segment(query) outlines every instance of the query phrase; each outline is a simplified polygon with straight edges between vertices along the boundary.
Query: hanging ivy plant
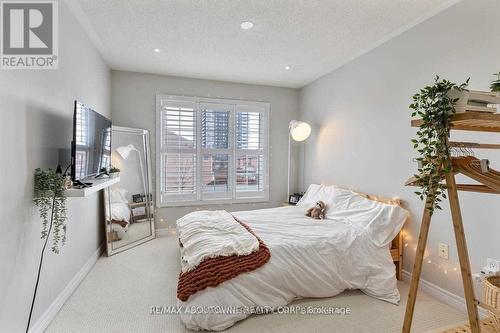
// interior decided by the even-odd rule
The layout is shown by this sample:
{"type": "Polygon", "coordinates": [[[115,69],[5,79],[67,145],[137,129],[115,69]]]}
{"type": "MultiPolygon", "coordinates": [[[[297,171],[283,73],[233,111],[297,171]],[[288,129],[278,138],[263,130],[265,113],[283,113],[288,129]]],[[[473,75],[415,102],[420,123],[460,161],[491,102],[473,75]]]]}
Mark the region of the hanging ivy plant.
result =
{"type": "Polygon", "coordinates": [[[26,333],[29,332],[30,325],[39,284],[45,251],[51,231],[53,230],[52,237],[52,251],[59,254],[59,247],[64,245],[66,240],[66,201],[64,184],[65,180],[62,174],[51,169],[44,170],[37,168],[34,175],[34,201],[39,210],[39,214],[42,221],[41,239],[45,239],[41,252],[37,276],[26,329],[26,333]]]}
{"type": "Polygon", "coordinates": [[[412,110],[412,117],[417,116],[423,120],[417,132],[417,137],[412,140],[413,145],[420,155],[417,159],[419,163],[418,174],[414,175],[421,190],[414,192],[419,196],[421,200],[425,199],[427,208],[431,214],[437,209],[441,209],[439,204],[442,198],[446,198],[445,190],[446,186],[442,181],[446,173],[451,172],[450,161],[450,153],[447,145],[447,141],[449,137],[452,117],[455,112],[455,104],[459,98],[451,98],[448,93],[452,90],[464,91],[467,86],[470,79],[459,85],[436,76],[434,85],[427,86],[418,93],[413,96],[413,103],[409,106],[412,110]]]}
{"type": "Polygon", "coordinates": [[[39,168],[35,170],[34,183],[34,201],[39,210],[39,214],[42,221],[42,225],[41,238],[44,239],[48,238],[52,229],[52,251],[59,254],[59,248],[65,244],[66,238],[66,198],[64,192],[64,177],[52,169],[43,170],[39,168]]]}

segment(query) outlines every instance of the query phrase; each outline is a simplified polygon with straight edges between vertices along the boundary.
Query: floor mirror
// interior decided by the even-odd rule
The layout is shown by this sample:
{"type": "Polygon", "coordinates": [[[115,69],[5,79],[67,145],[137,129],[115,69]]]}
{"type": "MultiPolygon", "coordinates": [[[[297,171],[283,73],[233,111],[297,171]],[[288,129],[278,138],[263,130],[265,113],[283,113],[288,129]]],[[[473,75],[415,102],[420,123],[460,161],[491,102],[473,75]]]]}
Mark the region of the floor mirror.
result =
{"type": "Polygon", "coordinates": [[[112,169],[109,177],[119,177],[119,181],[104,190],[105,224],[107,251],[108,256],[121,252],[155,238],[154,219],[153,214],[154,210],[151,186],[151,168],[150,153],[149,130],[113,126],[111,139],[112,163],[112,169]]]}

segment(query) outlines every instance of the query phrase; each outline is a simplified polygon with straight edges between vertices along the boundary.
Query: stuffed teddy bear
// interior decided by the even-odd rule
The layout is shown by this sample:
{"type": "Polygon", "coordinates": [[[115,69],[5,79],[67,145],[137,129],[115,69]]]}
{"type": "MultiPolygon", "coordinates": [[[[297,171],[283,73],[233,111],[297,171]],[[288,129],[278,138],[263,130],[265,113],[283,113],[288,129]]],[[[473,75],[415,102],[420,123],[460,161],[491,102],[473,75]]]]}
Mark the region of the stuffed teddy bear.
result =
{"type": "Polygon", "coordinates": [[[326,206],[324,202],[322,201],[317,201],[314,207],[308,209],[305,215],[309,217],[311,217],[315,219],[324,219],[325,217],[326,206]]]}

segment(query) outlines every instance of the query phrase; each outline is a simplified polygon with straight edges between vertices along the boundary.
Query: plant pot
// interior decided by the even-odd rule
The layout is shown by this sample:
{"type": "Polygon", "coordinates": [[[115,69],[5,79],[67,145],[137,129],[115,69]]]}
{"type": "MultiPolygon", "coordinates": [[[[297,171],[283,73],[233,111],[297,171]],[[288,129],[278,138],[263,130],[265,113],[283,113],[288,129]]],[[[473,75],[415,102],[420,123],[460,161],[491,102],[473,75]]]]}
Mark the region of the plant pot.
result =
{"type": "Polygon", "coordinates": [[[470,92],[466,90],[460,91],[456,89],[453,89],[448,92],[447,96],[453,99],[457,99],[458,97],[458,101],[455,104],[455,109],[457,113],[465,112],[466,107],[468,103],[470,92]]]}
{"type": "Polygon", "coordinates": [[[109,178],[117,178],[119,176],[119,172],[112,172],[114,173],[109,173],[109,178]]]}

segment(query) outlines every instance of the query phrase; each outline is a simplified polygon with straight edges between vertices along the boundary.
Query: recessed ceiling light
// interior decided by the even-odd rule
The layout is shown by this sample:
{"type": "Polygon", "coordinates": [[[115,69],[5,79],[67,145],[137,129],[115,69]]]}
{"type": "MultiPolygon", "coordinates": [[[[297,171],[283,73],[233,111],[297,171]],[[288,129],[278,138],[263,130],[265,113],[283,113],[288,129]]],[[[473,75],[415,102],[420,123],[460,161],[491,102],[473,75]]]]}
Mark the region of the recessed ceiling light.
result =
{"type": "Polygon", "coordinates": [[[241,29],[246,30],[252,29],[254,25],[252,22],[248,21],[245,21],[240,24],[241,29]]]}
{"type": "Polygon", "coordinates": [[[159,53],[160,51],[160,49],[159,48],[155,48],[152,50],[156,53],[159,53]]]}
{"type": "Polygon", "coordinates": [[[287,66],[284,67],[285,70],[290,70],[291,68],[291,67],[287,65],[287,66]]]}

